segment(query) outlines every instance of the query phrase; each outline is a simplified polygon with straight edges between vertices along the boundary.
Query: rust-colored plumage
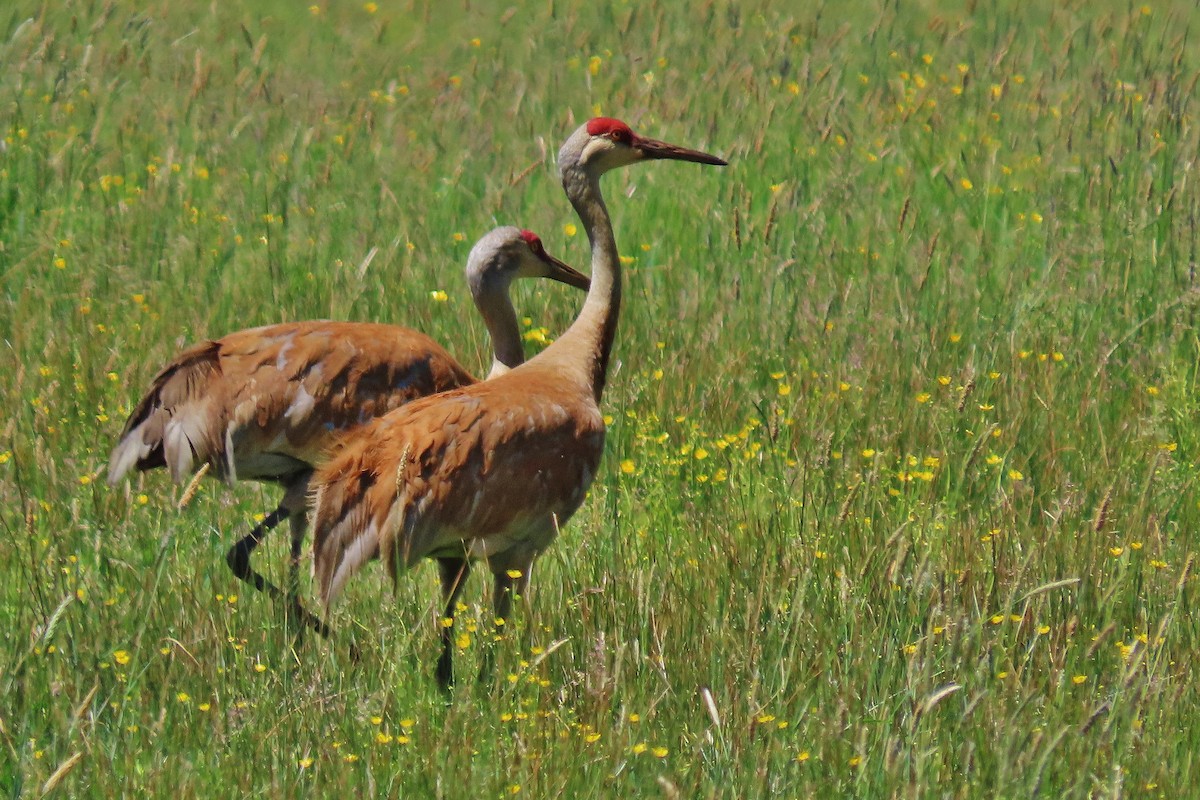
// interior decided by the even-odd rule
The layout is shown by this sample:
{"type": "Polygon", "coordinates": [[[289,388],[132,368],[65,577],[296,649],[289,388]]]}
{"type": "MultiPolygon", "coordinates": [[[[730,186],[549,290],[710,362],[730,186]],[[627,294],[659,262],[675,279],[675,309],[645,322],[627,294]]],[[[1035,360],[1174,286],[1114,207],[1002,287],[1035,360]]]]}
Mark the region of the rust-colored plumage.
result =
{"type": "Polygon", "coordinates": [[[130,415],[110,465],[111,480],[117,481],[131,468],[142,470],[165,466],[177,483],[185,480],[204,463],[210,464],[214,474],[227,481],[252,480],[287,482],[320,461],[339,431],[362,424],[413,399],[475,382],[471,375],[433,340],[417,331],[385,324],[309,321],[248,329],[196,345],[183,352],[154,378],[150,390],[130,415]]]}
{"type": "MultiPolygon", "coordinates": [[[[413,402],[345,438],[337,455],[313,474],[314,570],[323,604],[328,608],[349,578],[365,561],[382,556],[394,581],[398,573],[426,556],[439,561],[447,617],[452,619],[456,600],[472,559],[485,559],[495,581],[495,612],[499,621],[508,618],[513,594],[523,594],[534,561],[581,504],[601,461],[605,429],[599,406],[620,305],[620,270],[616,244],[597,181],[605,171],[646,159],[667,158],[723,165],[717,157],[640,137],[618,120],[595,119],[574,132],[558,155],[563,184],[588,233],[592,248],[592,285],[579,318],[560,339],[521,367],[492,380],[413,402]]],[[[451,628],[444,625],[437,678],[444,687],[453,682],[451,628]]]]}
{"type": "MultiPolygon", "coordinates": [[[[293,565],[298,557],[306,528],[307,486],[313,467],[326,458],[336,437],[412,400],[476,382],[469,372],[432,339],[412,329],[382,324],[317,321],[280,324],[246,330],[190,347],[160,372],[131,415],[110,460],[109,481],[115,484],[129,471],[166,467],[175,481],[182,482],[205,464],[212,474],[231,483],[239,479],[274,482],[286,489],[280,507],[229,551],[228,563],[237,576],[272,594],[283,594],[250,567],[249,556],[266,532],[287,517],[292,519],[293,565]]],[[[496,356],[492,374],[502,373],[524,361],[515,313],[508,299],[509,284],[516,277],[549,277],[585,289],[589,279],[545,253],[539,239],[530,232],[508,227],[489,232],[472,250],[466,277],[491,334],[496,356]]],[[[303,611],[304,622],[324,632],[322,624],[303,611]]]]}
{"type": "Polygon", "coordinates": [[[392,575],[426,557],[488,558],[491,571],[506,575],[509,569],[527,574],[535,556],[554,538],[554,520],[563,525],[579,506],[598,466],[603,449],[604,425],[597,406],[578,402],[577,388],[541,371],[528,374],[521,369],[472,387],[423,399],[369,424],[350,438],[343,451],[319,472],[314,482],[317,531],[346,534],[320,536],[314,569],[322,599],[330,602],[359,565],[383,552],[392,575]]]}

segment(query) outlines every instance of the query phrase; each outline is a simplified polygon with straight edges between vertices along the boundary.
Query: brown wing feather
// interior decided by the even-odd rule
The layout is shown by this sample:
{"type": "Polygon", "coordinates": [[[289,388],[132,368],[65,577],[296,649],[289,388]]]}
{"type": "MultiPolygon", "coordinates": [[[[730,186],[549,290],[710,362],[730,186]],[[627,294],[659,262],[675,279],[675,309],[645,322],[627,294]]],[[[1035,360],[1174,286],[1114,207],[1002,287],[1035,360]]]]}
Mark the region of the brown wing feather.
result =
{"type": "Polygon", "coordinates": [[[506,376],[452,392],[416,401],[371,423],[343,441],[337,454],[314,475],[314,568],[324,603],[331,603],[353,571],[371,558],[382,555],[392,574],[426,556],[448,553],[509,557],[525,563],[548,545],[554,530],[554,519],[564,524],[582,501],[598,465],[603,448],[604,425],[595,402],[581,402],[578,393],[557,390],[554,379],[523,371],[514,382],[506,376]]]}
{"type": "Polygon", "coordinates": [[[178,481],[207,461],[219,476],[275,481],[309,468],[321,458],[338,432],[360,424],[413,399],[474,382],[473,377],[429,337],[407,328],[372,323],[302,322],[244,330],[188,349],[160,372],[130,418],[110,461],[109,480],[116,483],[131,467],[143,470],[167,464],[178,481]]]}

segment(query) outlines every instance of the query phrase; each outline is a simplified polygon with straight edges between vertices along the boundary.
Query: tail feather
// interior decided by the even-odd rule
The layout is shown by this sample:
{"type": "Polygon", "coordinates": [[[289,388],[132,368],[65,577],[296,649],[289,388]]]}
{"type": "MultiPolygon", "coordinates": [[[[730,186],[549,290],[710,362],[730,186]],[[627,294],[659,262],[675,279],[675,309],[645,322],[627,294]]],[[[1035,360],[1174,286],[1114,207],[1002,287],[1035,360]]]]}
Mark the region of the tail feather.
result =
{"type": "Polygon", "coordinates": [[[221,405],[214,398],[221,373],[218,343],[209,341],[193,347],[182,353],[155,377],[150,389],[137,405],[127,421],[120,439],[111,453],[107,481],[113,486],[133,469],[146,470],[161,466],[166,466],[175,482],[183,482],[201,464],[213,459],[220,475],[226,462],[222,446],[226,440],[223,420],[218,412],[221,405]]]}
{"type": "Polygon", "coordinates": [[[231,484],[237,482],[237,467],[235,461],[235,450],[233,440],[233,434],[235,430],[235,425],[232,421],[225,426],[223,445],[224,449],[224,465],[223,476],[226,481],[231,484]]]}
{"type": "Polygon", "coordinates": [[[127,435],[118,442],[111,453],[108,470],[107,481],[110,486],[114,486],[122,480],[128,472],[147,457],[152,449],[139,435],[127,435]]]}
{"type": "Polygon", "coordinates": [[[325,561],[320,579],[321,600],[324,608],[328,610],[338,597],[350,577],[369,561],[378,557],[378,535],[375,524],[371,523],[364,529],[358,529],[358,535],[347,541],[337,554],[338,558],[325,561]]]}
{"type": "Polygon", "coordinates": [[[201,443],[193,421],[187,417],[173,418],[166,424],[162,441],[162,445],[167,468],[175,482],[182,482],[193,470],[194,461],[202,461],[201,443]]]}
{"type": "Polygon", "coordinates": [[[314,534],[314,550],[313,573],[322,605],[327,611],[339,596],[347,580],[367,562],[379,557],[381,536],[378,523],[368,505],[368,490],[375,481],[358,470],[322,481],[317,475],[311,497],[314,534]]]}

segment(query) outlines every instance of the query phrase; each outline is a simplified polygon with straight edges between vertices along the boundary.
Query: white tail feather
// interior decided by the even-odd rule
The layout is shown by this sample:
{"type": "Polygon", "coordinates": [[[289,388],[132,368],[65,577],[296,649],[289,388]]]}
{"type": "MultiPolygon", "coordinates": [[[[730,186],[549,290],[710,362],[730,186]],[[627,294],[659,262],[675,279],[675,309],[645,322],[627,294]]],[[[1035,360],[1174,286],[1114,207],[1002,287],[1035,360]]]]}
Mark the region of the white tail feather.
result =
{"type": "Polygon", "coordinates": [[[130,432],[115,446],[110,457],[107,480],[109,486],[114,486],[143,458],[150,453],[150,447],[143,442],[140,426],[130,432]]]}
{"type": "Polygon", "coordinates": [[[192,474],[195,452],[192,438],[189,434],[193,432],[185,419],[172,418],[165,426],[163,436],[164,460],[173,480],[178,483],[192,474]]]}
{"type": "MultiPolygon", "coordinates": [[[[327,612],[340,594],[349,577],[363,565],[378,555],[378,530],[376,524],[372,523],[352,540],[341,554],[340,560],[333,569],[332,575],[327,585],[322,588],[322,603],[327,612]]],[[[352,533],[358,526],[347,525],[348,520],[340,526],[341,530],[334,530],[334,538],[344,533],[352,533]]]]}
{"type": "Polygon", "coordinates": [[[232,419],[226,427],[224,439],[225,454],[225,471],[224,478],[227,483],[231,485],[237,482],[237,469],[234,454],[233,434],[236,426],[236,424],[232,419]]]}

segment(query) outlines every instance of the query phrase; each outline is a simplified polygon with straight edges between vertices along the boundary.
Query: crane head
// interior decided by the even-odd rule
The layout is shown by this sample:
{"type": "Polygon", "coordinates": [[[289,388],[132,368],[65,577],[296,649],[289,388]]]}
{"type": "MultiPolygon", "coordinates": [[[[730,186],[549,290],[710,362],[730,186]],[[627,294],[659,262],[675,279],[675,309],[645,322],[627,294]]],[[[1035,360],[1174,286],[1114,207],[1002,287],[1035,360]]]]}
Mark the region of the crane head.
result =
{"type": "Polygon", "coordinates": [[[590,288],[590,279],[565,263],[546,252],[542,242],[538,236],[528,229],[522,229],[519,234],[534,257],[534,261],[524,260],[518,270],[518,277],[543,277],[558,281],[586,291],[590,288]]]}
{"type": "Polygon", "coordinates": [[[572,161],[598,174],[612,169],[645,160],[665,159],[686,161],[711,165],[724,166],[727,162],[719,157],[696,150],[671,144],[639,135],[621,120],[605,117],[596,117],[584,124],[564,145],[559,157],[561,168],[572,161]]]}
{"type": "Polygon", "coordinates": [[[590,287],[590,279],[563,262],[547,253],[539,237],[530,231],[508,226],[493,229],[476,243],[469,256],[466,270],[468,282],[473,294],[496,292],[506,292],[512,281],[519,278],[549,278],[585,290],[590,287]]]}

